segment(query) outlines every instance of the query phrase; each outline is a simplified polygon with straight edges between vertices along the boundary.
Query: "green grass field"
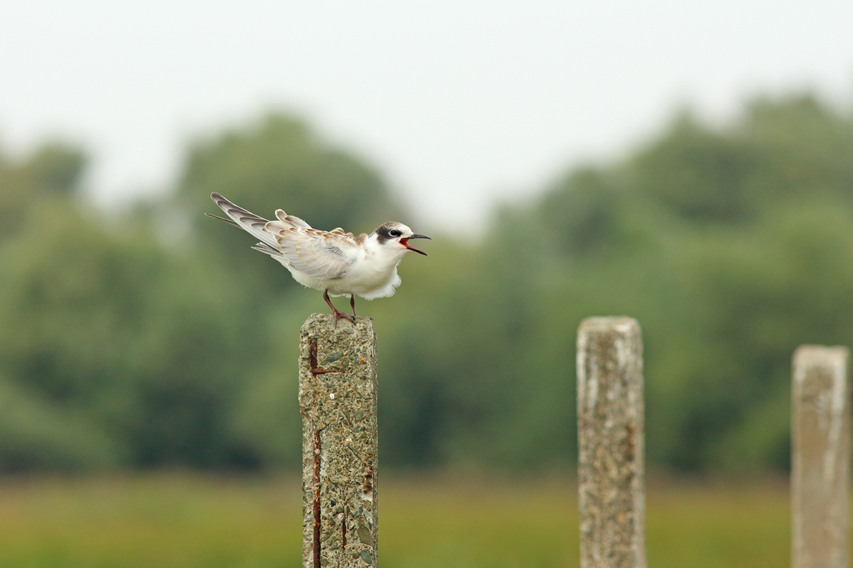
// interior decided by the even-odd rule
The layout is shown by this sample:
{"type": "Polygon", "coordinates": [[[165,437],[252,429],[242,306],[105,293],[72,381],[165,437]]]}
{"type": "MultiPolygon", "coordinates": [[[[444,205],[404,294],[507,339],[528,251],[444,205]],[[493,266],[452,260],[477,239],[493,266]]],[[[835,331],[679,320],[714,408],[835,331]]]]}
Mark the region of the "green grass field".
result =
{"type": "MultiPolygon", "coordinates": [[[[299,478],[288,477],[272,479],[215,477],[187,474],[69,479],[8,479],[0,482],[0,568],[187,568],[192,567],[295,568],[301,565],[301,503],[299,478]]],[[[496,479],[439,477],[427,479],[386,477],[380,481],[380,565],[384,568],[503,568],[571,567],[579,565],[576,485],[572,479],[496,479]]],[[[777,480],[734,483],[656,480],[649,483],[647,499],[647,547],[650,568],[758,567],[789,567],[789,511],[787,487],[777,480]]]]}

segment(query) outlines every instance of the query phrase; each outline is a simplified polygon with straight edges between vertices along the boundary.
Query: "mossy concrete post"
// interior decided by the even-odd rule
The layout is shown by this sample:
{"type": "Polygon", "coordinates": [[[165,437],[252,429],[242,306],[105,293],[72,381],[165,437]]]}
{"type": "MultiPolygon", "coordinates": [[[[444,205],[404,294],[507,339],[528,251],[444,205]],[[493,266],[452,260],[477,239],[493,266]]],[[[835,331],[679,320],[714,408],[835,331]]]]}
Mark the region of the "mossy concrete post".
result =
{"type": "Polygon", "coordinates": [[[579,492],[581,568],[642,568],[646,567],[644,528],[644,413],[642,345],[640,326],[635,319],[624,317],[598,317],[585,319],[579,327],[577,346],[577,370],[579,457],[578,472],[579,492]]]}
{"type": "Polygon", "coordinates": [[[848,495],[850,451],[850,390],[848,376],[848,349],[841,347],[801,346],[794,353],[793,364],[792,407],[792,567],[797,568],[847,568],[849,564],[848,495]]]}
{"type": "Polygon", "coordinates": [[[378,457],[376,336],[369,318],[359,317],[354,324],[341,318],[334,329],[331,315],[312,314],[301,329],[299,372],[299,396],[303,425],[303,568],[364,568],[377,565],[378,525],[377,474],[378,457]]]}

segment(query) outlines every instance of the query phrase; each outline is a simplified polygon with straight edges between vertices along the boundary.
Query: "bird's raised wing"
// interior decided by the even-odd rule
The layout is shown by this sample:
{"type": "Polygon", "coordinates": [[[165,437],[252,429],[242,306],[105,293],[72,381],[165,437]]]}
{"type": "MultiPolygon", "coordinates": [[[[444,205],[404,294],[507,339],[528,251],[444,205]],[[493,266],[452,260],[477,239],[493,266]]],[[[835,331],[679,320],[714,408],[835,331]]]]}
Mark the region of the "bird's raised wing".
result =
{"type": "Polygon", "coordinates": [[[356,237],[339,229],[329,232],[313,229],[308,223],[296,216],[288,215],[280,209],[275,212],[277,220],[269,221],[238,206],[216,192],[211,195],[214,201],[234,223],[257,238],[260,242],[253,248],[281,261],[285,260],[290,267],[313,278],[324,279],[335,279],[343,276],[358,257],[359,244],[358,240],[364,237],[356,237]]]}
{"type": "Polygon", "coordinates": [[[277,209],[275,213],[278,220],[269,222],[269,224],[266,229],[269,233],[276,234],[279,230],[292,227],[297,228],[304,228],[308,229],[312,228],[309,224],[300,218],[293,215],[289,215],[281,209],[277,209]]]}
{"type": "MultiPolygon", "coordinates": [[[[349,233],[327,232],[311,228],[291,226],[282,228],[272,233],[282,254],[292,268],[311,277],[321,279],[334,279],[343,277],[358,257],[359,247],[358,238],[349,233]]],[[[274,229],[274,224],[270,223],[266,230],[274,229]]]]}
{"type": "MultiPolygon", "coordinates": [[[[212,193],[211,198],[236,225],[252,235],[260,241],[259,245],[264,245],[277,249],[277,243],[275,237],[269,232],[264,230],[269,221],[242,208],[233,203],[218,193],[212,193]]],[[[208,216],[227,221],[227,220],[209,214],[208,216]]]]}

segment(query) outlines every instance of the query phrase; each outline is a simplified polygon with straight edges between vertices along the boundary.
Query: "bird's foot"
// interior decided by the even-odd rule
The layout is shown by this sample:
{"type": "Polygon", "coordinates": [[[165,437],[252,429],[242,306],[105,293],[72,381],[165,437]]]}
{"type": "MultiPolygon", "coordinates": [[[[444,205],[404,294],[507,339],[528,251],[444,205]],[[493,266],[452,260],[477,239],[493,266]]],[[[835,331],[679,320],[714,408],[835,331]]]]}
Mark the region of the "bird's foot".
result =
{"type": "Polygon", "coordinates": [[[334,321],[333,326],[336,330],[338,320],[342,318],[349,321],[355,325],[355,318],[345,313],[340,311],[333,307],[333,313],[332,313],[334,321]]]}
{"type": "Polygon", "coordinates": [[[343,318],[348,320],[352,323],[355,324],[354,298],[351,295],[351,304],[353,308],[353,316],[349,316],[348,314],[342,312],[335,307],[331,301],[328,294],[328,288],[324,292],[323,297],[328,306],[332,309],[332,313],[334,321],[333,326],[336,330],[338,319],[343,318]]]}

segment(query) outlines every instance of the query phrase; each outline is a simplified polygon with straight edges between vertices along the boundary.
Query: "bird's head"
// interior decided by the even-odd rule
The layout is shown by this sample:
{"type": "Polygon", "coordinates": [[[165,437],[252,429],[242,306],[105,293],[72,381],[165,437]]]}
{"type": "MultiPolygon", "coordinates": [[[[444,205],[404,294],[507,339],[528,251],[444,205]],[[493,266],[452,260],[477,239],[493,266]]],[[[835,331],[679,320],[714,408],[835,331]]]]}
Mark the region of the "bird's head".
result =
{"type": "Polygon", "coordinates": [[[370,236],[376,239],[379,245],[395,252],[404,253],[408,251],[412,251],[428,257],[427,253],[420,250],[409,244],[408,240],[415,239],[430,239],[430,237],[420,234],[415,233],[407,226],[401,223],[395,222],[387,222],[376,229],[370,236]]]}

